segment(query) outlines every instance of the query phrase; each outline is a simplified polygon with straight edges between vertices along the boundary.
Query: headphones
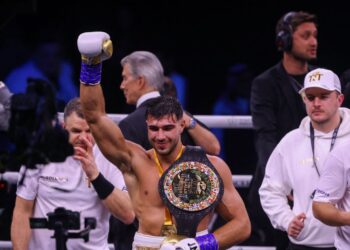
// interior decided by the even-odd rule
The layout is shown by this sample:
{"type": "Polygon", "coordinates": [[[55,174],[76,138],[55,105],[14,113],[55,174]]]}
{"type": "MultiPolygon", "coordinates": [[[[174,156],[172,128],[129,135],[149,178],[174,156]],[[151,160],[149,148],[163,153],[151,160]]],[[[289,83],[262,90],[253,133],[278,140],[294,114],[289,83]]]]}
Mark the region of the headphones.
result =
{"type": "Polygon", "coordinates": [[[278,51],[290,51],[292,48],[292,43],[293,37],[292,39],[293,31],[293,30],[291,22],[292,19],[296,13],[297,12],[289,12],[283,17],[282,22],[282,26],[279,32],[277,33],[276,38],[276,44],[278,51]]]}

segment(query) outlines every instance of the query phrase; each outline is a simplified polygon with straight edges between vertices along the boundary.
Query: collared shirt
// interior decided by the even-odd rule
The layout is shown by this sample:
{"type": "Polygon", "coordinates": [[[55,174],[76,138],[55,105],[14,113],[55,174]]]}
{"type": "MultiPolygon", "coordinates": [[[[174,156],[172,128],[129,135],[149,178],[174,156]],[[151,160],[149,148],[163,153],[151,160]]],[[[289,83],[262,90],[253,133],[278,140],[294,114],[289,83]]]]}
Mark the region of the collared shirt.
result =
{"type": "Polygon", "coordinates": [[[147,93],[143,95],[137,100],[136,107],[138,107],[144,102],[149,99],[159,97],[160,95],[159,91],[153,91],[148,93],[147,93]]]}

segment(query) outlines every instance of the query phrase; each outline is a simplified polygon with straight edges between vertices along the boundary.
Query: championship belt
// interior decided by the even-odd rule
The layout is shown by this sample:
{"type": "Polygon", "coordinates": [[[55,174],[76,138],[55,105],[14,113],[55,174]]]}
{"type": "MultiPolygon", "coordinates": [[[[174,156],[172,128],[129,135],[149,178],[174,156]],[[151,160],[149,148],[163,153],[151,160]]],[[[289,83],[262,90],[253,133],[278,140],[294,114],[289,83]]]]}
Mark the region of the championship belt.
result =
{"type": "Polygon", "coordinates": [[[176,222],[177,235],[189,237],[195,237],[198,225],[202,218],[211,212],[215,207],[221,198],[223,193],[223,182],[217,171],[206,156],[203,150],[197,147],[193,147],[187,146],[182,156],[171,165],[162,175],[159,182],[159,191],[162,198],[176,222]]]}

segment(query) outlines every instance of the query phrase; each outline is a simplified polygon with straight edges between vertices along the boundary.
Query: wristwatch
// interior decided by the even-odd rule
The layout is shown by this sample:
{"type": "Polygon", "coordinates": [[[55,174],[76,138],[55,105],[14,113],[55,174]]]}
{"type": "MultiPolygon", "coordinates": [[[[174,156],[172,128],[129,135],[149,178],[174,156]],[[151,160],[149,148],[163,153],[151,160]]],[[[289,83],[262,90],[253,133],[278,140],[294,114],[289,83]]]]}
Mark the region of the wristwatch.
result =
{"type": "Polygon", "coordinates": [[[196,125],[197,123],[195,119],[194,118],[190,118],[189,126],[186,128],[191,129],[193,129],[196,125]]]}

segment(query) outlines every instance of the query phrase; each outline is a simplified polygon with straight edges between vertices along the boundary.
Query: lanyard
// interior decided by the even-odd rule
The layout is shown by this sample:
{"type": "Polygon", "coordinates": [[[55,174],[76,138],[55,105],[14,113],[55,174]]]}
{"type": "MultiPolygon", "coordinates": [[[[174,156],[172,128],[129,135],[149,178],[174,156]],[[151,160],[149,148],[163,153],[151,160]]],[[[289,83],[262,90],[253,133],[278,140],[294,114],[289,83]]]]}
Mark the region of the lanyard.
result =
{"type": "MultiPolygon", "coordinates": [[[[316,163],[315,150],[315,140],[314,129],[311,122],[310,123],[310,138],[312,151],[313,157],[313,163],[317,172],[318,176],[320,176],[320,174],[316,163]]],[[[334,130],[332,136],[330,148],[329,152],[330,151],[333,149],[339,128],[342,121],[342,118],[340,118],[340,121],[338,125],[334,130]]]]}
{"type": "MultiPolygon", "coordinates": [[[[171,225],[173,224],[171,215],[169,210],[166,206],[165,211],[165,220],[164,225],[171,225]]],[[[162,167],[157,154],[155,148],[154,151],[154,155],[157,167],[158,167],[159,176],[161,176],[162,175],[164,171],[162,167]]],[[[181,156],[183,152],[184,147],[182,145],[181,148],[178,154],[175,159],[175,161],[179,159],[181,156]]]]}

